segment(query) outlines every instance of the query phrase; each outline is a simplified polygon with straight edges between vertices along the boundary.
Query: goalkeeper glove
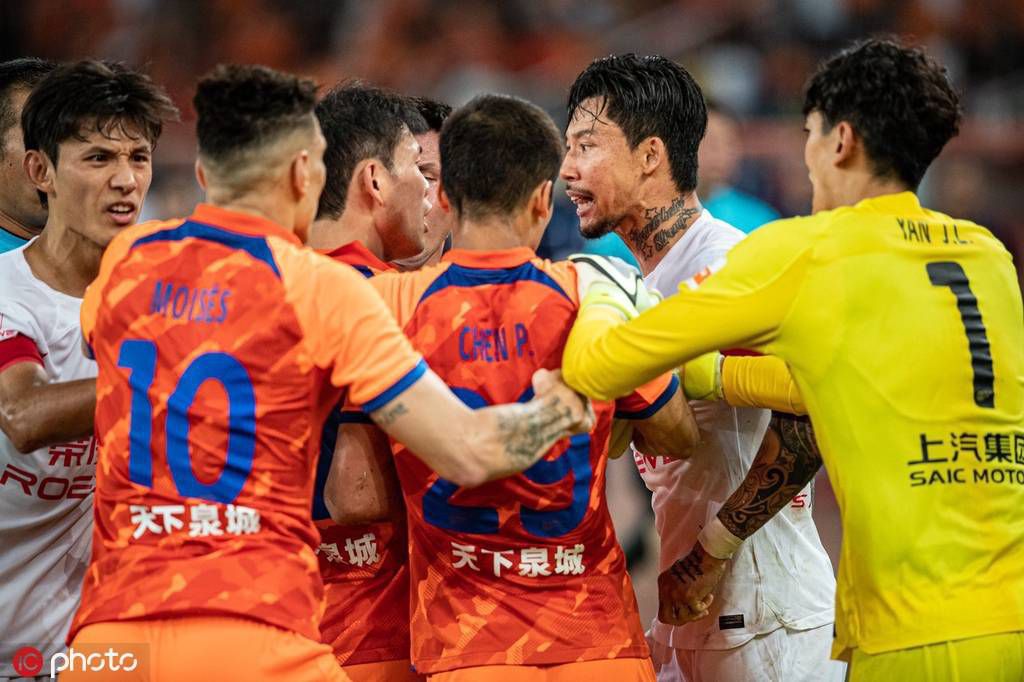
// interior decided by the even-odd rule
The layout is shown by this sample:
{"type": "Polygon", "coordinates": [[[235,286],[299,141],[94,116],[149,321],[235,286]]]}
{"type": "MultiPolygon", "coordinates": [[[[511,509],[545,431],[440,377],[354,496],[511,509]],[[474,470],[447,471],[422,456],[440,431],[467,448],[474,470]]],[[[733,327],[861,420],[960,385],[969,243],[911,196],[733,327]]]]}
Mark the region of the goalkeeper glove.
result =
{"type": "Polygon", "coordinates": [[[648,290],[637,270],[620,259],[589,254],[573,254],[568,257],[574,265],[577,276],[578,294],[582,306],[603,305],[615,310],[625,319],[631,319],[659,302],[662,298],[658,292],[648,290]]]}
{"type": "Polygon", "coordinates": [[[682,369],[684,394],[688,400],[706,400],[710,401],[724,399],[724,390],[722,380],[722,365],[725,357],[717,350],[703,355],[685,364],[682,369]]]}

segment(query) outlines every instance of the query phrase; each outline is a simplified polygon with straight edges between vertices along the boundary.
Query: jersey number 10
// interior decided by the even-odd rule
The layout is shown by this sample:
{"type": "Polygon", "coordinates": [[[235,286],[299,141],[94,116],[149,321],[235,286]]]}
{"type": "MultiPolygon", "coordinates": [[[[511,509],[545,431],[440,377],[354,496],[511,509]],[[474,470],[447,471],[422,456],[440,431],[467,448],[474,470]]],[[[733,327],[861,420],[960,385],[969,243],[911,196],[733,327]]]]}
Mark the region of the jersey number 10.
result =
{"type": "Polygon", "coordinates": [[[981,407],[994,408],[994,372],[990,346],[977,299],[971,289],[967,275],[960,264],[951,261],[930,262],[925,266],[930,280],[933,286],[949,287],[956,298],[956,302],[967,338],[970,352],[973,375],[973,396],[975,404],[981,407]]]}
{"type": "MultiPolygon", "coordinates": [[[[198,356],[185,368],[167,401],[164,425],[167,463],[178,493],[184,497],[193,497],[226,504],[235,501],[252,469],[255,450],[255,394],[248,372],[237,359],[223,352],[207,352],[198,356]],[[228,397],[228,440],[227,457],[221,474],[215,482],[207,484],[198,480],[193,471],[188,439],[190,426],[188,413],[201,386],[208,380],[219,381],[228,397]]],[[[130,421],[129,477],[133,483],[151,488],[153,457],[152,445],[153,409],[148,393],[155,377],[157,362],[157,347],[152,341],[129,339],[122,342],[117,365],[130,370],[129,383],[132,390],[130,421]]]]}

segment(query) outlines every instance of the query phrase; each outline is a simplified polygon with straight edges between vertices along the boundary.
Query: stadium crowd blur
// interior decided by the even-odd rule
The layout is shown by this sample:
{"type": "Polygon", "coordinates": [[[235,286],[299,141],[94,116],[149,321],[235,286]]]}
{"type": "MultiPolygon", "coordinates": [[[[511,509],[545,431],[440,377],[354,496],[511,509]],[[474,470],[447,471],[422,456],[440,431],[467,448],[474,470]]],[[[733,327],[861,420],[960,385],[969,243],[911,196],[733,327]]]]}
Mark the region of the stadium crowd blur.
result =
{"type": "MultiPolygon", "coordinates": [[[[965,92],[966,121],[960,135],[934,164],[922,187],[923,202],[937,210],[970,217],[993,229],[1020,261],[1024,254],[1024,81],[1024,1],[1011,0],[380,0],[41,0],[0,3],[0,60],[29,54],[57,59],[97,56],[144,66],[182,108],[183,122],[167,128],[156,153],[154,179],[143,217],[186,215],[200,196],[192,171],[195,147],[190,101],[198,76],[219,62],[259,63],[311,76],[325,85],[356,76],[412,94],[431,95],[457,106],[483,90],[517,94],[536,102],[564,124],[566,91],[580,70],[595,57],[621,52],[658,53],[676,59],[691,71],[720,109],[701,157],[701,199],[720,199],[713,212],[748,231],[773,216],[806,213],[810,207],[810,186],[803,163],[802,86],[819,59],[854,38],[893,33],[927,46],[950,70],[954,82],[965,92]]],[[[643,534],[628,531],[650,526],[643,512],[646,503],[633,486],[623,460],[610,481],[627,552],[640,559],[643,534]]],[[[583,248],[574,211],[559,191],[556,213],[542,247],[542,254],[558,258],[583,248]]],[[[655,574],[647,561],[634,576],[647,620],[655,574]]],[[[835,559],[838,521],[827,511],[817,517],[824,541],[835,559]]],[[[828,486],[820,486],[822,502],[829,503],[828,486]]]]}

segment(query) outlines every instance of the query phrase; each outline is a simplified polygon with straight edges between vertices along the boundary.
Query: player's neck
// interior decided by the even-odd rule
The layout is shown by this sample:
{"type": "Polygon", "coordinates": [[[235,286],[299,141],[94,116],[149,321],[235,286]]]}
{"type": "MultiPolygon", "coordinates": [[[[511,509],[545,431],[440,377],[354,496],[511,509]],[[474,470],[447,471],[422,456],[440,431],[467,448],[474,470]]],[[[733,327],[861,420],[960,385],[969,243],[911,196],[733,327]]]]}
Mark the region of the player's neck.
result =
{"type": "Polygon", "coordinates": [[[38,239],[26,248],[25,257],[34,275],[53,289],[70,296],[83,298],[86,287],[97,277],[104,248],[89,240],[73,229],[51,218],[38,239]]]}
{"type": "Polygon", "coordinates": [[[852,206],[864,200],[880,196],[908,191],[910,189],[901,181],[896,179],[879,177],[866,168],[847,171],[840,175],[831,193],[831,204],[828,208],[832,209],[844,206],[852,206]]]}
{"type": "Polygon", "coordinates": [[[359,242],[378,258],[384,260],[384,245],[374,226],[372,215],[360,215],[358,211],[348,207],[339,218],[318,220],[314,222],[310,233],[309,246],[322,251],[330,251],[352,242],[359,242]]]}
{"type": "Polygon", "coordinates": [[[678,242],[700,215],[703,209],[695,192],[690,192],[650,203],[642,208],[641,213],[631,221],[617,226],[616,230],[636,259],[643,274],[647,275],[658,265],[674,244],[678,242]]]}
{"type": "Polygon", "coordinates": [[[294,231],[295,227],[296,215],[295,207],[279,200],[275,194],[264,195],[252,193],[239,196],[225,197],[219,197],[210,189],[207,195],[207,203],[227,211],[231,211],[253,215],[269,221],[289,231],[294,231]]]}
{"type": "Polygon", "coordinates": [[[500,216],[476,220],[462,219],[452,232],[453,248],[483,251],[502,250],[532,246],[528,235],[530,230],[516,220],[505,216],[500,216]]]}
{"type": "Polygon", "coordinates": [[[21,220],[11,213],[0,207],[0,227],[14,235],[26,240],[31,238],[40,234],[42,227],[34,227],[21,220]]]}

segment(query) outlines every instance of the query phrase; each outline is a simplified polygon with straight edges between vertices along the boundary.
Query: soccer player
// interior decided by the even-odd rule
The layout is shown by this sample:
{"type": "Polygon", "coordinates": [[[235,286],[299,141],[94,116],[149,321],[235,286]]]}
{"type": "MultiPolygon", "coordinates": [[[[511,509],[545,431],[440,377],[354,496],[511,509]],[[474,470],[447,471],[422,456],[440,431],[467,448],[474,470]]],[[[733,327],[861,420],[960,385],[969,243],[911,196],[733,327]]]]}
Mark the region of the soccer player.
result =
{"type": "MultiPolygon", "coordinates": [[[[394,452],[409,519],[412,596],[412,663],[433,680],[506,680],[653,679],[631,585],[606,507],[604,480],[612,415],[637,420],[637,429],[657,451],[684,454],[698,436],[675,377],[665,375],[618,402],[598,404],[596,429],[561,443],[545,459],[519,475],[472,489],[454,482],[398,444],[394,452]]],[[[569,262],[553,263],[537,258],[534,251],[552,214],[552,190],[563,152],[559,134],[550,118],[540,108],[515,98],[491,95],[479,97],[450,116],[441,134],[441,203],[455,218],[454,247],[438,265],[402,275],[386,273],[372,279],[412,341],[465,403],[475,408],[530,398],[529,376],[539,367],[556,367],[579,300],[579,269],[569,262]]],[[[342,431],[341,448],[351,443],[342,431]]]]}
{"type": "MultiPolygon", "coordinates": [[[[704,278],[745,234],[703,209],[696,193],[698,148],[708,120],[701,89],[687,71],[666,58],[628,55],[598,59],[579,75],[569,93],[567,140],[568,151],[561,172],[570,198],[578,205],[581,233],[590,238],[615,231],[633,252],[650,287],[668,296],[684,281],[704,278]]],[[[820,541],[810,512],[810,488],[789,495],[795,500],[744,544],[729,564],[709,617],[677,628],[656,618],[648,635],[659,680],[703,681],[743,679],[753,670],[774,670],[773,677],[788,680],[843,680],[844,666],[828,662],[832,631],[835,582],[830,561],[820,541]]],[[[651,492],[660,542],[660,566],[663,571],[691,551],[700,530],[744,479],[765,438],[771,415],[768,410],[733,407],[722,400],[694,402],[698,422],[706,434],[694,457],[683,460],[657,457],[635,450],[636,465],[651,492]]]]}
{"type": "MultiPolygon", "coordinates": [[[[687,287],[629,323],[616,325],[606,308],[584,309],[569,341],[563,369],[568,383],[599,399],[623,394],[636,384],[708,349],[734,346],[757,347],[778,355],[789,364],[806,402],[840,507],[844,532],[837,593],[834,656],[851,659],[851,680],[967,679],[1016,680],[1024,678],[1024,422],[1024,328],[1020,290],[1010,255],[984,226],[922,208],[915,192],[928,166],[959,129],[960,101],[943,68],[920,50],[884,40],[868,40],[826,60],[810,80],[804,105],[807,134],[805,157],[813,190],[813,216],[775,222],[755,231],[729,253],[725,266],[692,292],[687,287]]],[[[708,522],[702,544],[711,557],[725,558],[765,519],[778,499],[748,498],[737,514],[722,513],[708,522]]],[[[714,564],[684,562],[662,577],[676,588],[667,595],[684,609],[714,588],[714,564]]],[[[804,449],[764,470],[780,488],[800,489],[820,465],[813,449],[804,449]]]]}
{"type": "Polygon", "coordinates": [[[380,300],[358,272],[303,247],[324,183],[324,139],[314,113],[315,84],[262,67],[222,65],[200,81],[194,100],[199,148],[196,175],[208,198],[188,219],[145,223],[122,232],[111,243],[82,305],[82,332],[98,364],[96,428],[100,435],[93,553],[70,636],[75,649],[118,641],[147,646],[154,680],[213,679],[345,679],[327,646],[318,643],[322,587],[314,551],[318,538],[310,516],[316,453],[324,418],[343,388],[388,434],[408,444],[433,467],[469,487],[527,468],[569,432],[589,429],[592,421],[585,404],[550,372],[533,376],[538,398],[526,405],[505,405],[475,412],[462,405],[410,346],[380,300]]]}
{"type": "Polygon", "coordinates": [[[446,242],[450,236],[452,228],[452,215],[441,208],[437,198],[440,176],[439,136],[444,122],[451,112],[449,105],[427,98],[413,96],[412,101],[426,125],[420,126],[410,120],[411,130],[421,149],[419,167],[429,185],[428,199],[432,205],[426,216],[424,227],[424,249],[415,257],[394,260],[394,266],[403,271],[416,270],[422,267],[440,262],[446,242]]]}
{"type": "MultiPolygon", "coordinates": [[[[326,609],[321,622],[321,641],[331,646],[344,673],[355,682],[378,680],[391,681],[422,679],[413,672],[409,661],[409,586],[405,513],[386,437],[356,405],[342,401],[329,415],[324,425],[314,496],[313,516],[320,533],[317,555],[325,587],[326,609]],[[354,463],[333,463],[341,425],[346,423],[350,449],[365,448],[370,455],[377,440],[383,455],[374,476],[366,481],[366,468],[354,463]],[[345,489],[351,485],[359,494],[328,495],[325,505],[325,487],[345,489]],[[390,501],[390,514],[375,513],[383,502],[390,501]]],[[[356,81],[333,89],[315,106],[326,143],[324,158],[326,180],[312,232],[315,242],[327,256],[354,267],[367,277],[395,269],[384,259],[424,253],[423,240],[429,236],[423,227],[430,205],[426,203],[428,185],[421,171],[421,148],[408,127],[424,131],[428,127],[410,98],[356,81]]]]}
{"type": "Polygon", "coordinates": [[[19,675],[11,663],[19,646],[34,646],[47,658],[64,649],[64,639],[75,611],[90,551],[96,459],[93,431],[96,364],[82,355],[79,313],[86,285],[98,274],[101,255],[113,237],[136,219],[149,187],[152,173],[151,154],[166,119],[177,115],[172,103],[147,77],[115,65],[86,61],[56,69],[38,85],[24,106],[25,166],[34,188],[45,196],[49,209],[44,232],[26,245],[0,255],[0,460],[0,612],[0,678],[19,675]]]}
{"type": "Polygon", "coordinates": [[[23,162],[25,152],[21,127],[21,115],[24,104],[33,88],[57,66],[51,62],[36,58],[21,58],[0,63],[0,254],[22,245],[41,231],[46,221],[46,208],[42,204],[35,188],[27,178],[23,162]]]}

